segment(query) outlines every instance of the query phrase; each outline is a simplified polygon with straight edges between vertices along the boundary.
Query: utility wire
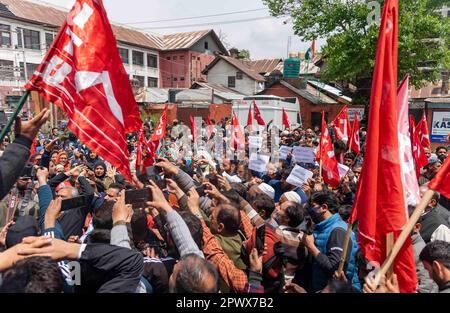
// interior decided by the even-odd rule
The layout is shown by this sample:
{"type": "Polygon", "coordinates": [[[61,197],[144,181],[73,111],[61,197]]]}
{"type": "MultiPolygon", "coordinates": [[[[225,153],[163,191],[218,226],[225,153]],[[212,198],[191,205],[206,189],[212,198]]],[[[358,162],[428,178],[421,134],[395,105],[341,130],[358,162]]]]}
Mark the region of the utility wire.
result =
{"type": "Polygon", "coordinates": [[[257,9],[251,9],[247,10],[230,12],[207,15],[188,17],[177,18],[169,19],[158,20],[150,21],[144,21],[128,23],[123,23],[121,24],[128,25],[147,24],[163,22],[176,21],[186,20],[202,18],[213,17],[229,15],[245,13],[252,12],[267,10],[267,8],[261,8],[257,9]]]}

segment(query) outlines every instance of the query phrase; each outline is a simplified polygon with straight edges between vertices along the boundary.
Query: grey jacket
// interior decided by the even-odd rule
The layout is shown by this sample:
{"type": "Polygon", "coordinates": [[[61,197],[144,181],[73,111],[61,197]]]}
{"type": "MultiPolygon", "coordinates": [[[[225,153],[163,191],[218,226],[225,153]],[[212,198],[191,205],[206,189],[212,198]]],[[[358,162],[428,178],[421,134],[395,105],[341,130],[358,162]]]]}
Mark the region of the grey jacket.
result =
{"type": "Polygon", "coordinates": [[[8,194],[12,187],[20,176],[29,158],[30,154],[30,148],[33,141],[23,136],[18,135],[13,143],[9,144],[0,158],[0,200],[4,198],[8,194]]]}
{"type": "Polygon", "coordinates": [[[424,267],[422,262],[419,257],[420,253],[426,245],[419,233],[412,234],[412,242],[416,267],[416,271],[418,279],[418,293],[438,293],[438,287],[436,283],[429,277],[429,273],[424,267]]]}
{"type": "MultiPolygon", "coordinates": [[[[186,173],[180,169],[179,170],[178,174],[173,178],[183,192],[186,193],[193,187],[195,187],[194,181],[191,176],[190,176],[186,173]]],[[[211,200],[209,198],[205,197],[200,197],[199,201],[200,203],[200,207],[206,214],[208,217],[210,214],[210,204],[211,200]]]]}

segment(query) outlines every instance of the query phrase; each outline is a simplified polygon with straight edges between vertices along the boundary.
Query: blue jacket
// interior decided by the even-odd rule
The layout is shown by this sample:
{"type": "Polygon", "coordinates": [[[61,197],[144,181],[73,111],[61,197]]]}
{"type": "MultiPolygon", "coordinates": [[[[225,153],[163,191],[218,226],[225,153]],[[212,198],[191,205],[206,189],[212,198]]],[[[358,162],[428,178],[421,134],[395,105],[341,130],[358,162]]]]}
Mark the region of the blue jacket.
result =
{"type": "MultiPolygon", "coordinates": [[[[329,218],[317,224],[313,233],[316,246],[322,254],[327,254],[327,244],[332,231],[337,228],[341,228],[346,231],[347,229],[347,224],[341,219],[340,215],[336,213],[329,218]]],[[[347,261],[347,266],[345,271],[347,279],[352,282],[352,285],[359,290],[361,288],[358,276],[355,256],[358,249],[358,245],[355,235],[353,231],[350,236],[352,245],[348,247],[351,250],[349,259],[347,261]]],[[[327,285],[329,280],[331,277],[330,273],[326,273],[319,265],[315,259],[312,266],[312,291],[315,292],[322,290],[327,285]]]]}

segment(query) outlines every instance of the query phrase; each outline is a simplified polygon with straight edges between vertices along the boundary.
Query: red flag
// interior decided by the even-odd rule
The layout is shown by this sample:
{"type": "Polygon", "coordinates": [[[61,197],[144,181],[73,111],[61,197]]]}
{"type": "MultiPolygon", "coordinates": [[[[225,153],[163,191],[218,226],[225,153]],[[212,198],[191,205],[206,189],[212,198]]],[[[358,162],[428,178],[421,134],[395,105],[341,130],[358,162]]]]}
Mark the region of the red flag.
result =
{"type": "Polygon", "coordinates": [[[314,58],[316,53],[315,40],[316,39],[313,39],[312,44],[312,57],[314,58]]]}
{"type": "Polygon", "coordinates": [[[263,126],[265,126],[266,125],[263,119],[262,118],[260,111],[256,104],[256,101],[253,101],[254,107],[254,117],[258,124],[258,125],[263,126]]]}
{"type": "Polygon", "coordinates": [[[425,112],[423,112],[422,118],[416,126],[416,128],[420,142],[423,147],[430,147],[430,140],[427,122],[425,112]]]}
{"type": "MultiPolygon", "coordinates": [[[[379,33],[371,96],[368,131],[365,157],[350,222],[358,221],[359,234],[358,239],[361,252],[368,260],[382,264],[386,258],[386,235],[393,232],[395,241],[407,223],[409,215],[405,201],[401,175],[401,168],[398,133],[397,83],[398,17],[398,0],[387,0],[384,5],[379,33]]],[[[398,277],[401,292],[415,292],[417,288],[417,279],[413,251],[410,236],[406,241],[395,260],[393,268],[398,277]]]]}
{"type": "Polygon", "coordinates": [[[284,109],[283,107],[282,110],[282,122],[283,126],[287,129],[290,129],[290,124],[287,114],[284,109]]]}
{"type": "Polygon", "coordinates": [[[325,114],[326,113],[322,112],[322,133],[320,141],[320,160],[322,161],[323,177],[324,182],[333,187],[337,187],[340,182],[340,177],[338,167],[338,163],[334,153],[334,149],[325,119],[325,114]]]}
{"type": "Polygon", "coordinates": [[[412,145],[412,152],[415,165],[416,175],[417,179],[419,179],[420,175],[420,169],[427,165],[428,163],[428,159],[425,154],[424,147],[421,145],[418,133],[418,131],[414,124],[414,119],[411,115],[410,120],[411,137],[412,145]]]}
{"type": "MultiPolygon", "coordinates": [[[[399,150],[400,154],[401,170],[405,199],[407,205],[417,205],[420,201],[420,196],[418,180],[414,164],[414,159],[413,155],[410,125],[408,121],[408,96],[409,76],[406,76],[401,83],[398,89],[397,94],[398,118],[399,150]]],[[[414,124],[414,118],[411,123],[414,124]]]]}
{"type": "Polygon", "coordinates": [[[147,143],[149,147],[149,153],[148,158],[152,159],[150,160],[148,164],[144,163],[145,167],[153,165],[155,154],[156,156],[156,151],[158,150],[161,140],[165,139],[166,133],[168,114],[168,106],[166,103],[165,109],[162,115],[161,116],[158,124],[148,143],[147,143]]]}
{"type": "Polygon", "coordinates": [[[104,8],[101,1],[87,0],[77,0],[74,5],[53,44],[39,67],[25,87],[29,90],[34,90],[47,100],[54,103],[66,112],[69,121],[68,128],[90,149],[117,168],[127,179],[131,181],[130,165],[126,139],[126,133],[140,130],[142,126],[137,105],[134,98],[129,79],[119,55],[116,41],[104,8]]]}
{"type": "Polygon", "coordinates": [[[196,133],[195,122],[193,117],[192,116],[191,114],[190,117],[190,122],[191,130],[193,138],[194,143],[195,141],[197,133],[196,135],[196,133]]]}
{"type": "Polygon", "coordinates": [[[147,142],[143,131],[141,130],[139,133],[138,138],[137,145],[136,166],[135,165],[136,171],[141,172],[143,168],[144,169],[149,166],[152,166],[154,161],[154,154],[152,154],[152,150],[150,146],[149,142],[147,142]]]}
{"type": "Polygon", "coordinates": [[[354,116],[354,118],[352,130],[350,138],[350,142],[349,147],[351,150],[357,154],[361,153],[360,152],[360,147],[359,128],[359,124],[358,115],[355,111],[354,116]]]}
{"type": "Polygon", "coordinates": [[[347,106],[344,106],[344,107],[336,117],[333,122],[334,123],[334,127],[333,127],[336,139],[344,141],[346,143],[348,142],[350,130],[350,123],[349,119],[347,106]]]}
{"type": "Polygon", "coordinates": [[[449,199],[450,199],[450,158],[447,158],[444,162],[443,166],[441,168],[436,175],[434,179],[433,178],[429,184],[429,188],[440,193],[441,194],[445,197],[449,199]]]}
{"type": "Polygon", "coordinates": [[[253,122],[252,115],[252,109],[251,111],[252,106],[250,104],[249,108],[247,120],[247,124],[246,126],[248,127],[252,127],[253,122]]]}
{"type": "Polygon", "coordinates": [[[240,126],[237,118],[234,111],[233,110],[233,115],[231,125],[232,129],[231,132],[231,136],[230,143],[232,148],[237,149],[240,145],[240,147],[244,147],[245,145],[245,137],[243,132],[240,126]]]}

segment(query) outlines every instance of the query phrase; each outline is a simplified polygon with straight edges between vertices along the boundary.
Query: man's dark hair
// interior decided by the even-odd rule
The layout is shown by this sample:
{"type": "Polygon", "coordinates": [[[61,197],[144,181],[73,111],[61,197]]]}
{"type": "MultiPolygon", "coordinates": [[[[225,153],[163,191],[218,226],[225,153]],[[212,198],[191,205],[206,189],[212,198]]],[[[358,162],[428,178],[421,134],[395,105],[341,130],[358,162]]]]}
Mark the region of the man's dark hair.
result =
{"type": "Polygon", "coordinates": [[[115,203],[115,201],[107,201],[105,200],[99,208],[95,212],[93,216],[92,221],[94,229],[87,238],[89,243],[104,243],[109,244],[110,242],[111,230],[113,226],[112,214],[112,210],[115,203]]]}
{"type": "Polygon", "coordinates": [[[63,279],[58,264],[49,257],[31,257],[20,261],[4,272],[2,278],[2,284],[0,287],[0,293],[61,293],[63,290],[63,279]]]}
{"type": "Polygon", "coordinates": [[[435,151],[436,151],[436,154],[439,150],[444,149],[447,153],[448,149],[448,148],[444,146],[438,146],[435,151]]]}
{"type": "Polygon", "coordinates": [[[133,234],[135,234],[139,236],[145,236],[148,230],[147,217],[145,211],[140,209],[133,210],[133,214],[131,220],[131,227],[133,234]]]}
{"type": "Polygon", "coordinates": [[[287,207],[285,211],[286,216],[289,220],[288,225],[290,227],[297,227],[303,222],[304,218],[304,211],[303,206],[297,203],[293,203],[287,207]]]}
{"type": "Polygon", "coordinates": [[[354,160],[356,157],[356,155],[352,152],[347,152],[346,154],[345,152],[344,158],[346,159],[350,159],[354,160]]]}
{"type": "Polygon", "coordinates": [[[230,184],[233,190],[237,192],[239,195],[241,197],[245,199],[247,196],[247,189],[244,184],[240,183],[231,182],[230,184]]]}
{"type": "Polygon", "coordinates": [[[419,257],[421,261],[425,261],[431,264],[435,261],[443,264],[446,269],[450,270],[450,243],[443,241],[439,240],[435,240],[427,244],[421,252],[419,257]]]}
{"type": "Polygon", "coordinates": [[[333,145],[334,147],[334,149],[342,151],[346,151],[347,149],[347,145],[341,140],[336,140],[333,145]]]}
{"type": "Polygon", "coordinates": [[[350,205],[342,205],[344,206],[340,206],[338,212],[341,217],[343,221],[347,222],[351,215],[352,211],[352,206],[350,205]]]}
{"type": "Polygon", "coordinates": [[[263,210],[265,211],[265,215],[267,218],[270,217],[273,212],[275,208],[275,204],[274,200],[267,195],[263,193],[262,194],[258,194],[255,198],[251,203],[251,204],[258,213],[262,211],[263,210]]]}
{"type": "Polygon", "coordinates": [[[218,214],[217,215],[217,222],[223,224],[227,232],[232,233],[237,233],[239,229],[241,221],[239,209],[229,204],[222,204],[218,206],[219,210],[218,214]]]}
{"type": "Polygon", "coordinates": [[[218,293],[218,274],[216,268],[209,262],[195,254],[187,254],[181,258],[178,264],[180,269],[176,277],[175,284],[173,292],[178,293],[218,293]],[[208,287],[207,281],[205,282],[208,278],[213,279],[214,283],[212,288],[208,287]]]}
{"type": "Polygon", "coordinates": [[[239,208],[240,204],[239,206],[240,199],[239,195],[236,191],[232,190],[228,191],[225,190],[221,192],[229,201],[231,205],[237,208],[239,208]]]}
{"type": "Polygon", "coordinates": [[[190,212],[184,211],[178,212],[185,222],[187,226],[194,241],[197,245],[200,250],[204,249],[203,248],[203,230],[200,219],[196,216],[190,212]]]}
{"type": "Polygon", "coordinates": [[[334,194],[328,191],[319,191],[321,192],[317,192],[313,193],[310,199],[309,203],[315,202],[316,203],[322,206],[322,205],[326,204],[328,206],[328,210],[332,213],[336,213],[337,212],[337,208],[338,202],[334,194]]]}
{"type": "Polygon", "coordinates": [[[114,183],[110,184],[108,188],[118,189],[120,191],[126,188],[125,187],[125,186],[121,184],[117,183],[114,183]]]}

